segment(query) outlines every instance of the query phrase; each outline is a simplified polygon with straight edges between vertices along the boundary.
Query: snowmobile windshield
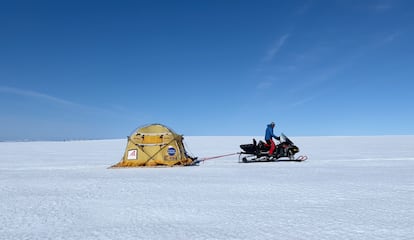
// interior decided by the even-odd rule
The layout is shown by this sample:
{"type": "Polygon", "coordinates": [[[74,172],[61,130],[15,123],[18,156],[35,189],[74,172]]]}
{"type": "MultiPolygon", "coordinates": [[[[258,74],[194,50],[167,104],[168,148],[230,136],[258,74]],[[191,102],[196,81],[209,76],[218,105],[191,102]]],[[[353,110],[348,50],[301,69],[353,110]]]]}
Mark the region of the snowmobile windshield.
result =
{"type": "Polygon", "coordinates": [[[280,140],[281,142],[285,142],[289,144],[293,144],[293,143],[287,136],[282,133],[281,132],[280,140]]]}

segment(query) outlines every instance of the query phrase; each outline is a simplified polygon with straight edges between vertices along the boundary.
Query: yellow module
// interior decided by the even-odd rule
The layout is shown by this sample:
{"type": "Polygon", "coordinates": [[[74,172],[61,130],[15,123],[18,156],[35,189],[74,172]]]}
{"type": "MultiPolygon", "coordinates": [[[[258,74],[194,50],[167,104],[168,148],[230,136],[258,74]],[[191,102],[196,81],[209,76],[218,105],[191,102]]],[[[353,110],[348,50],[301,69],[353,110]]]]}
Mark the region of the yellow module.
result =
{"type": "Polygon", "coordinates": [[[152,124],[136,129],[127,139],[127,144],[123,158],[120,162],[112,166],[112,168],[117,167],[142,167],[165,166],[185,166],[192,165],[196,158],[191,157],[186,153],[183,142],[183,136],[176,133],[172,130],[165,126],[160,124],[152,124]]]}

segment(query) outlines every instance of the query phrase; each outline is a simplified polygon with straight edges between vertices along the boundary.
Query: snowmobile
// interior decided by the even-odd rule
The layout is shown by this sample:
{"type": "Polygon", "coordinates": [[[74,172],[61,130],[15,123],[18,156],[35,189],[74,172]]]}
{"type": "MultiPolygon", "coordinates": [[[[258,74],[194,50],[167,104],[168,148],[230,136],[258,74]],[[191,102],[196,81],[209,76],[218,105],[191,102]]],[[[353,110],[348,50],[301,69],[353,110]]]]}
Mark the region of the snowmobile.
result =
{"type": "Polygon", "coordinates": [[[239,162],[244,163],[256,162],[287,161],[295,161],[299,162],[307,160],[307,156],[300,156],[295,159],[295,154],[299,152],[299,148],[285,135],[282,133],[280,137],[279,142],[276,146],[274,153],[269,157],[269,152],[270,146],[261,140],[257,143],[256,139],[253,139],[253,144],[243,144],[239,147],[244,151],[240,153],[239,158],[239,162]]]}

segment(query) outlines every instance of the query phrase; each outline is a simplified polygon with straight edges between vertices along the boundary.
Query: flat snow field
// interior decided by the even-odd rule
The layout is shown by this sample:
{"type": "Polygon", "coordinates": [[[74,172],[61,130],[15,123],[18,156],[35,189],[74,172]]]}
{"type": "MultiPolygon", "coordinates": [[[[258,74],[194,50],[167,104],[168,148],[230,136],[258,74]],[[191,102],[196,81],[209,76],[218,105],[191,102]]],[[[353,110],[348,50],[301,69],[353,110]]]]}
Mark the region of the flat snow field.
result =
{"type": "MultiPolygon", "coordinates": [[[[359,239],[414,239],[414,136],[376,136],[372,137],[290,137],[301,149],[300,154],[308,154],[309,160],[300,162],[238,163],[238,155],[209,160],[195,167],[112,169],[106,168],[120,161],[127,140],[70,141],[66,142],[0,142],[0,239],[124,239],[302,239],[359,239]]],[[[252,137],[185,137],[188,152],[201,158],[239,152],[239,145],[251,142],[252,137]]]]}

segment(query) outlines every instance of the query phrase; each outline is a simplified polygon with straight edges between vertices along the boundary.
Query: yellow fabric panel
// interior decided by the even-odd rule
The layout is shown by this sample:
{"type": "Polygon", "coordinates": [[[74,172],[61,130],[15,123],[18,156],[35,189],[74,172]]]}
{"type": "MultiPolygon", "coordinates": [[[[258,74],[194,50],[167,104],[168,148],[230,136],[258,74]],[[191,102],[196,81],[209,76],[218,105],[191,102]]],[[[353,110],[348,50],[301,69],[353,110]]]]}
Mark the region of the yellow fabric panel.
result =
{"type": "Polygon", "coordinates": [[[130,138],[136,143],[139,144],[160,144],[164,143],[166,144],[175,139],[180,139],[180,136],[172,133],[163,133],[157,134],[151,133],[153,134],[139,132],[141,133],[132,135],[130,138]]]}
{"type": "Polygon", "coordinates": [[[146,133],[156,133],[171,132],[171,130],[167,128],[166,127],[159,124],[152,124],[154,125],[149,125],[142,128],[135,132],[146,133]]]}
{"type": "Polygon", "coordinates": [[[164,141],[163,142],[163,137],[161,136],[153,136],[143,135],[142,139],[143,137],[142,143],[145,144],[150,144],[163,143],[164,141]]]}

